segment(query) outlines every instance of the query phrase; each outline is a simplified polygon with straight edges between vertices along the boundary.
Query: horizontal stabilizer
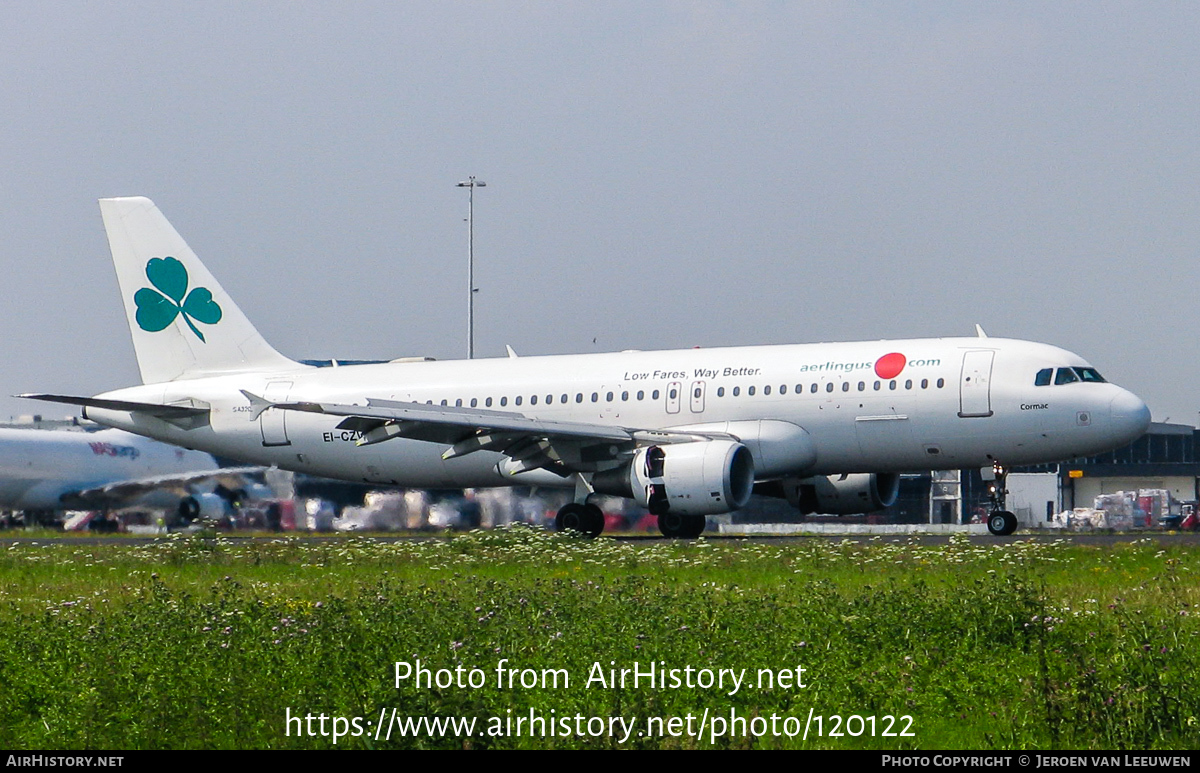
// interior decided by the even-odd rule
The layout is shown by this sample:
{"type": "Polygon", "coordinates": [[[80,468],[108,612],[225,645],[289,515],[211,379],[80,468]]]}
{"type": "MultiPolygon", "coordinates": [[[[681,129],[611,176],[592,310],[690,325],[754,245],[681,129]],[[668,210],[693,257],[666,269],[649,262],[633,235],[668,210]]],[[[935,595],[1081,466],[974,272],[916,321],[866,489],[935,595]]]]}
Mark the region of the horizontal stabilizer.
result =
{"type": "Polygon", "coordinates": [[[130,401],[60,395],[26,393],[15,397],[30,399],[104,409],[140,413],[164,419],[181,419],[207,415],[210,409],[188,406],[155,404],[130,401]]]}

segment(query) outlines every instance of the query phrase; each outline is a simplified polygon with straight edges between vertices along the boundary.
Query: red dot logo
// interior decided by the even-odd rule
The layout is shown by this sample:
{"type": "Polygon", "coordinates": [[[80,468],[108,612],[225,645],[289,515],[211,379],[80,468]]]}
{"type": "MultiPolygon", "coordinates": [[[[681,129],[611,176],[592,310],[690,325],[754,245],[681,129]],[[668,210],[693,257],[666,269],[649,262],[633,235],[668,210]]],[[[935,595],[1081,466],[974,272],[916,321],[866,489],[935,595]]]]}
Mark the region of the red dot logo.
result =
{"type": "Polygon", "coordinates": [[[904,369],[906,362],[906,358],[903,354],[897,353],[889,353],[879,358],[875,364],[875,373],[882,379],[892,379],[899,375],[904,369]]]}

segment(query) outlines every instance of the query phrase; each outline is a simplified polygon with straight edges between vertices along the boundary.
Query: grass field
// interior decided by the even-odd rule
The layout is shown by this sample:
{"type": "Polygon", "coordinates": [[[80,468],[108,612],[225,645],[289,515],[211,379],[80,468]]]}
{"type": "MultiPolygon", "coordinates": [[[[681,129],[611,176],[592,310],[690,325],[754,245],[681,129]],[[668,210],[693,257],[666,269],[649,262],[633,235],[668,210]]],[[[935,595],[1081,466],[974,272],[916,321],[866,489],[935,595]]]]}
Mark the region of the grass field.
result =
{"type": "Polygon", "coordinates": [[[1197,653],[1200,554],[1146,540],[1100,548],[1020,541],[979,546],[954,537],[937,546],[816,539],[782,543],[580,540],[523,528],[420,542],[240,540],[195,536],[128,545],[14,544],[0,554],[0,748],[332,748],[380,748],[555,748],[1194,749],[1200,746],[1200,657],[1197,653]],[[474,720],[474,726],[412,725],[419,717],[474,720]]]}

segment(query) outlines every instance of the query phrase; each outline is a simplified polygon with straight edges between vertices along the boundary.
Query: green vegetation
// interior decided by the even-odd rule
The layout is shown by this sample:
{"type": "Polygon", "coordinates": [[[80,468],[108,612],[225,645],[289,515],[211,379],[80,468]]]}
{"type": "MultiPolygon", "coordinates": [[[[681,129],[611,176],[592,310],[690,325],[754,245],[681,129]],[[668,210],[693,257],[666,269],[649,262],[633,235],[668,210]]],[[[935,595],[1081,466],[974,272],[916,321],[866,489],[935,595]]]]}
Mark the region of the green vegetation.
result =
{"type": "Polygon", "coordinates": [[[801,540],[783,543],[580,540],[523,528],[426,541],[173,538],[151,543],[90,545],[17,543],[0,551],[0,748],[329,748],[335,717],[362,717],[342,725],[338,748],[440,748],[748,747],[918,749],[1192,749],[1200,742],[1200,663],[1198,615],[1200,555],[1144,540],[1105,549],[1033,542],[972,544],[961,537],[939,544],[801,540]],[[473,733],[373,734],[381,717],[390,722],[393,708],[398,721],[422,716],[476,718],[473,733]],[[610,684],[610,669],[632,669],[677,669],[682,685],[610,684]],[[396,678],[394,662],[417,663],[452,683],[439,687],[396,678]],[[740,688],[694,684],[722,668],[744,673],[740,688]],[[609,717],[637,718],[629,737],[609,735],[609,717]],[[759,684],[761,668],[790,674],[793,683],[759,684]],[[503,659],[514,683],[497,685],[497,667],[503,659]],[[475,667],[483,685],[462,687],[475,667]],[[530,714],[544,723],[529,735],[530,714]]]}

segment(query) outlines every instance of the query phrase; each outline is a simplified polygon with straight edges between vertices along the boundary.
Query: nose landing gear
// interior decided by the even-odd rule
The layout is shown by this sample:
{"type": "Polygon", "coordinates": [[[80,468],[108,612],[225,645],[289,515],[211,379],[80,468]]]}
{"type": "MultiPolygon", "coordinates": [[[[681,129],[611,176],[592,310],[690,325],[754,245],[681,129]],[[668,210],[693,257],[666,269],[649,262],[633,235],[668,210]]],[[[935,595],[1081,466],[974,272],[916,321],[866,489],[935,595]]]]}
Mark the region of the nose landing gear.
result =
{"type": "Polygon", "coordinates": [[[1005,509],[1007,469],[998,460],[989,468],[981,468],[981,476],[988,486],[988,495],[990,506],[990,511],[987,521],[987,525],[990,533],[997,536],[1008,536],[1015,532],[1018,525],[1018,521],[1015,515],[1005,509]]]}

